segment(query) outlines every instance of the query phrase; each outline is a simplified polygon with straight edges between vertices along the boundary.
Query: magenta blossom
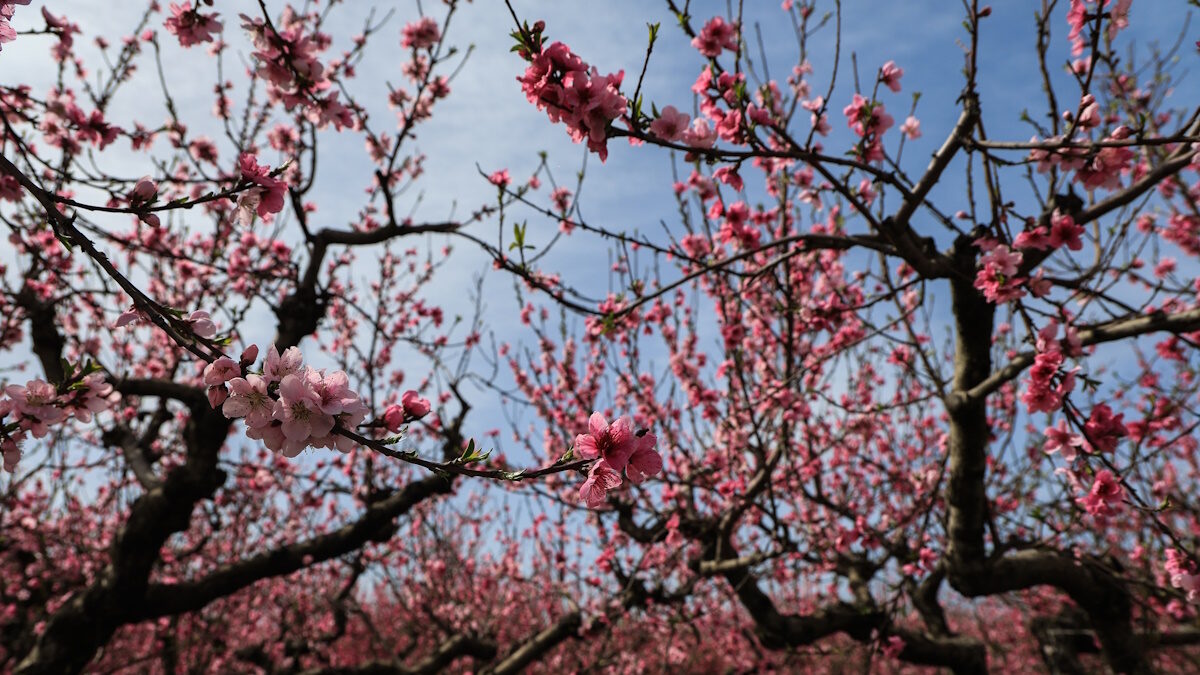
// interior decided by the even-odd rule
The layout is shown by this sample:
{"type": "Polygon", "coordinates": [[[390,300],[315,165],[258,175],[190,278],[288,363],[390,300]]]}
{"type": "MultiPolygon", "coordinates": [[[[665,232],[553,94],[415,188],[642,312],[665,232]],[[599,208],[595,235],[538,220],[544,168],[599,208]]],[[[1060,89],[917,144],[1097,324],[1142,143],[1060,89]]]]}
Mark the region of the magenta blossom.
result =
{"type": "Polygon", "coordinates": [[[581,434],[576,436],[574,447],[577,455],[585,459],[605,459],[609,466],[618,472],[622,471],[635,448],[636,438],[631,420],[627,417],[621,416],[609,424],[601,413],[594,411],[589,420],[589,434],[581,434]]]}

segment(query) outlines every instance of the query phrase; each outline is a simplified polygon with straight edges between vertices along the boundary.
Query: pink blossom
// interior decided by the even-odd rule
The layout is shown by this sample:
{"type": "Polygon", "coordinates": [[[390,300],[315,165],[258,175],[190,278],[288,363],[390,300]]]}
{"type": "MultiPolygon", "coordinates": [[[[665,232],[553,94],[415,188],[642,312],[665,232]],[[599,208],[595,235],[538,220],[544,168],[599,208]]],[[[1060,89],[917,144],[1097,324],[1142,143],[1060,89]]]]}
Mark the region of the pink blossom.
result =
{"type": "Polygon", "coordinates": [[[218,21],[215,14],[202,14],[190,4],[181,5],[174,3],[170,3],[169,8],[172,16],[167,18],[164,24],[168,32],[177,36],[181,46],[188,47],[204,42],[213,42],[213,34],[222,31],[222,23],[218,21]]]}
{"type": "Polygon", "coordinates": [[[1035,357],[1033,366],[1030,370],[1026,388],[1020,397],[1030,412],[1051,412],[1060,408],[1064,395],[1073,389],[1073,380],[1063,379],[1058,386],[1054,386],[1053,379],[1058,373],[1063,360],[1062,352],[1056,348],[1050,351],[1039,352],[1035,357]]]}
{"type": "MultiPolygon", "coordinates": [[[[5,471],[10,473],[14,472],[19,461],[22,455],[19,445],[16,439],[10,437],[0,438],[0,454],[2,454],[3,463],[3,467],[5,471]]],[[[2,30],[7,24],[0,22],[0,35],[2,35],[2,30]]]]}
{"type": "Polygon", "coordinates": [[[580,499],[590,508],[598,508],[604,504],[607,492],[620,486],[622,481],[619,472],[611,467],[606,461],[602,459],[593,463],[591,467],[587,478],[581,487],[579,493],[580,499]]]}
{"type": "Polygon", "coordinates": [[[652,433],[648,432],[636,438],[634,450],[628,461],[626,468],[626,474],[632,483],[638,484],[662,471],[663,465],[661,455],[655,450],[656,438],[652,433]]]}
{"type": "Polygon", "coordinates": [[[990,302],[998,304],[1021,298],[1024,292],[1020,287],[1021,279],[1014,278],[1024,258],[1021,253],[1013,251],[1005,245],[998,244],[979,259],[980,268],[977,274],[974,286],[981,291],[990,302]]]}
{"type": "Polygon", "coordinates": [[[239,207],[252,208],[258,215],[266,220],[273,214],[282,211],[287,190],[286,183],[270,176],[269,167],[258,164],[254,155],[244,152],[239,158],[238,166],[243,178],[262,187],[245,191],[239,199],[239,207]]]}
{"type": "Polygon", "coordinates": [[[268,351],[264,365],[264,371],[263,376],[268,384],[281,381],[285,377],[299,371],[302,361],[302,355],[298,348],[294,346],[286,349],[281,357],[275,346],[271,345],[268,351]]]}
{"type": "Polygon", "coordinates": [[[231,418],[244,418],[248,427],[261,427],[270,423],[272,417],[274,404],[268,393],[267,381],[259,375],[250,374],[245,377],[236,377],[229,381],[231,395],[223,402],[222,411],[225,416],[231,418]]]}
{"type": "Polygon", "coordinates": [[[230,380],[241,375],[240,366],[228,357],[222,356],[205,366],[203,373],[203,380],[204,384],[211,386],[221,385],[230,380]]]}
{"type": "Polygon", "coordinates": [[[909,115],[899,128],[899,131],[911,140],[915,140],[921,137],[922,135],[920,128],[920,122],[916,117],[909,115]]]}
{"type": "Polygon", "coordinates": [[[1079,56],[1084,50],[1086,43],[1083,31],[1087,21],[1087,11],[1085,0],[1071,0],[1067,15],[1067,21],[1071,28],[1068,34],[1068,38],[1071,43],[1071,52],[1073,56],[1079,56]]]}
{"type": "Polygon", "coordinates": [[[9,385],[5,388],[5,392],[12,401],[12,410],[21,416],[20,427],[29,431],[36,439],[45,436],[49,430],[48,425],[63,421],[66,417],[66,412],[58,407],[57,392],[54,386],[40,379],[28,381],[25,386],[9,385]]]}
{"type": "Polygon", "coordinates": [[[1077,251],[1083,247],[1080,237],[1084,231],[1084,227],[1075,223],[1071,216],[1060,214],[1057,210],[1051,220],[1051,226],[1049,236],[1049,242],[1052,247],[1056,248],[1066,245],[1070,250],[1077,251]]]}
{"type": "Polygon", "coordinates": [[[488,177],[489,182],[501,188],[507,187],[511,182],[511,178],[508,169],[503,169],[492,173],[488,177]]]}
{"type": "Polygon", "coordinates": [[[1182,590],[1186,593],[1188,601],[1193,602],[1200,600],[1200,572],[1195,563],[1183,553],[1175,549],[1166,549],[1165,569],[1169,576],[1169,581],[1172,587],[1182,590]]]}
{"type": "Polygon", "coordinates": [[[386,428],[393,433],[397,432],[404,423],[405,415],[404,410],[402,406],[393,404],[387,407],[383,415],[383,420],[386,428]]]}
{"type": "Polygon", "coordinates": [[[604,459],[612,469],[618,472],[624,469],[635,448],[636,443],[632,421],[627,417],[619,417],[610,424],[600,412],[594,412],[589,419],[589,434],[577,434],[574,445],[576,455],[586,459],[604,459]]]}
{"type": "Polygon", "coordinates": [[[429,400],[419,396],[417,392],[413,390],[408,390],[403,393],[401,397],[401,405],[404,411],[406,419],[411,420],[419,419],[430,413],[431,405],[429,400]]]}
{"type": "Polygon", "coordinates": [[[440,38],[440,31],[437,23],[432,17],[424,17],[417,21],[406,24],[402,31],[401,46],[417,49],[427,49],[433,46],[440,38]]]}
{"type": "Polygon", "coordinates": [[[847,118],[847,124],[859,137],[866,137],[870,135],[881,136],[894,125],[894,118],[886,112],[883,104],[865,99],[861,94],[854,94],[852,102],[843,109],[843,113],[847,118]]]}
{"type": "Polygon", "coordinates": [[[212,338],[216,333],[216,325],[212,320],[209,313],[203,310],[195,310],[184,320],[189,324],[192,331],[196,335],[203,338],[212,338]]]}
{"type": "Polygon", "coordinates": [[[692,147],[702,149],[707,149],[713,147],[717,138],[717,132],[715,128],[711,128],[708,120],[704,118],[696,118],[692,123],[690,128],[682,134],[681,139],[684,143],[692,147]]]}
{"type": "Polygon", "coordinates": [[[586,141],[589,150],[598,154],[603,162],[607,156],[607,131],[610,124],[625,112],[628,102],[619,92],[624,73],[601,75],[575,55],[562,42],[554,42],[530,57],[530,63],[523,75],[518,79],[528,100],[540,110],[545,110],[552,122],[564,122],[574,142],[586,141]]]}
{"type": "Polygon", "coordinates": [[[245,348],[239,358],[239,365],[243,368],[248,368],[258,359],[259,349],[256,344],[252,344],[245,348]]]}
{"type": "Polygon", "coordinates": [[[129,324],[145,320],[149,318],[142,312],[135,307],[131,307],[131,308],[122,313],[114,323],[112,327],[122,327],[129,324]]]}
{"type": "Polygon", "coordinates": [[[1091,129],[1099,126],[1102,120],[1099,107],[1093,95],[1087,94],[1082,97],[1080,105],[1080,112],[1077,118],[1077,122],[1080,127],[1085,130],[1091,129]]]}
{"type": "Polygon", "coordinates": [[[903,651],[907,644],[903,638],[897,635],[890,635],[881,647],[881,653],[886,657],[892,659],[898,658],[903,651]]]}
{"type": "Polygon", "coordinates": [[[1123,414],[1113,415],[1112,409],[1106,404],[1096,404],[1084,425],[1085,436],[1092,448],[1098,452],[1112,452],[1121,438],[1125,437],[1128,433],[1123,421],[1123,414]]]}
{"type": "Polygon", "coordinates": [[[688,129],[690,116],[680,112],[673,106],[668,105],[661,110],[658,118],[651,123],[649,129],[652,134],[666,141],[674,141],[680,138],[688,129]]]}
{"type": "MultiPolygon", "coordinates": [[[[14,13],[14,5],[28,5],[31,0],[7,0],[0,3],[0,50],[2,47],[3,43],[10,42],[16,39],[17,33],[9,23],[14,13]]],[[[5,456],[6,467],[7,469],[7,455],[5,456]]],[[[16,455],[19,457],[19,450],[16,455]]]]}
{"type": "Polygon", "coordinates": [[[563,213],[569,210],[571,203],[571,193],[568,188],[560,186],[554,189],[550,196],[551,201],[558,212],[563,213]]]}
{"type": "Polygon", "coordinates": [[[1077,456],[1077,450],[1084,445],[1083,437],[1071,431],[1067,426],[1065,419],[1060,419],[1056,426],[1044,428],[1043,434],[1046,438],[1043,449],[1046,454],[1051,454],[1061,451],[1064,460],[1073,463],[1077,456]]]}
{"type": "Polygon", "coordinates": [[[158,188],[156,183],[147,176],[139,180],[133,189],[128,193],[127,197],[131,203],[148,203],[153,201],[156,197],[158,188]]]}
{"type": "Polygon", "coordinates": [[[720,182],[730,186],[734,190],[741,192],[744,187],[744,182],[737,170],[736,166],[725,165],[713,171],[712,177],[720,182]]]}
{"type": "Polygon", "coordinates": [[[322,413],[333,416],[339,415],[358,400],[358,395],[350,389],[348,376],[345,372],[339,370],[327,375],[319,371],[308,369],[303,374],[306,386],[315,393],[318,399],[318,408],[322,413]]]}
{"type": "Polygon", "coordinates": [[[71,53],[73,45],[73,35],[81,32],[79,26],[70,22],[64,17],[55,17],[43,6],[41,13],[49,28],[53,29],[58,36],[59,42],[52,50],[54,56],[57,61],[64,61],[71,53]]]}
{"type": "Polygon", "coordinates": [[[256,440],[261,440],[265,447],[275,452],[283,452],[286,456],[295,457],[304,446],[296,447],[290,446],[287,452],[284,448],[288,441],[282,430],[282,424],[277,421],[270,421],[262,426],[247,426],[246,433],[247,437],[256,440]],[[287,454],[290,450],[291,454],[287,454]]]}
{"type": "Polygon", "coordinates": [[[882,66],[879,76],[880,81],[886,85],[891,91],[897,93],[901,91],[900,79],[903,75],[904,71],[896,65],[894,61],[889,61],[882,66]]]}
{"type": "Polygon", "coordinates": [[[691,45],[703,55],[710,58],[714,58],[720,55],[723,49],[727,49],[732,52],[738,52],[738,25],[726,22],[722,17],[716,16],[709,20],[691,42],[691,45]]]}
{"type": "Polygon", "coordinates": [[[81,422],[90,422],[94,413],[98,413],[111,408],[120,400],[120,396],[106,379],[102,373],[93,373],[84,377],[79,384],[74,387],[75,397],[70,404],[70,412],[81,422]]]}
{"type": "Polygon", "coordinates": [[[282,430],[286,439],[283,449],[285,456],[293,457],[309,444],[310,438],[325,436],[331,431],[334,425],[334,418],[321,411],[321,398],[313,388],[311,379],[293,373],[284,377],[279,386],[279,399],[273,411],[273,419],[282,422],[282,430]]]}
{"type": "Polygon", "coordinates": [[[1093,485],[1087,494],[1078,499],[1078,503],[1091,515],[1100,518],[1106,518],[1116,514],[1120,507],[1120,501],[1123,491],[1117,479],[1111,470],[1103,469],[1096,474],[1093,485]]]}
{"type": "MultiPolygon", "coordinates": [[[[335,424],[347,429],[354,429],[364,421],[369,410],[358,394],[349,388],[347,375],[342,371],[337,371],[327,376],[320,376],[311,370],[306,374],[306,378],[321,399],[321,411],[332,416],[335,424]]],[[[323,447],[348,452],[353,449],[355,440],[331,431],[323,436],[315,436],[310,440],[310,444],[316,447],[323,447]]]]}
{"type": "Polygon", "coordinates": [[[1044,227],[1038,227],[1031,230],[1024,230],[1018,234],[1013,243],[1014,247],[1021,249],[1048,250],[1052,247],[1050,238],[1044,227]]]}

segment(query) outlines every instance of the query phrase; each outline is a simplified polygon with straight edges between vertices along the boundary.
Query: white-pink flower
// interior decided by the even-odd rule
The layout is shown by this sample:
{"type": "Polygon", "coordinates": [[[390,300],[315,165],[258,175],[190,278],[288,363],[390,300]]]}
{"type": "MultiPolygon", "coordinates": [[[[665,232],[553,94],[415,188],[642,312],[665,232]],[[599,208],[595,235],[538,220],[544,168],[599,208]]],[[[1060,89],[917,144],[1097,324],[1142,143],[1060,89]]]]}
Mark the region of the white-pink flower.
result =
{"type": "Polygon", "coordinates": [[[298,374],[288,374],[280,383],[278,392],[279,398],[273,412],[273,419],[282,422],[282,430],[286,439],[283,450],[285,455],[293,456],[308,445],[311,438],[325,436],[331,431],[334,425],[333,417],[321,411],[321,399],[318,393],[313,389],[311,380],[298,374]]]}
{"type": "Polygon", "coordinates": [[[28,430],[35,438],[41,438],[49,432],[48,425],[63,421],[66,417],[66,412],[57,406],[57,392],[54,386],[40,379],[28,381],[27,386],[9,385],[4,390],[12,401],[13,411],[22,416],[20,422],[21,428],[28,430]]]}
{"type": "Polygon", "coordinates": [[[111,408],[120,400],[120,396],[105,379],[103,373],[93,373],[84,377],[79,387],[75,389],[76,398],[71,404],[73,416],[84,423],[90,422],[94,413],[98,413],[111,408]]]}
{"type": "Polygon", "coordinates": [[[707,149],[713,147],[717,139],[717,130],[710,125],[707,119],[699,117],[692,121],[691,127],[682,134],[681,138],[684,143],[692,147],[703,149],[707,149]]]}
{"type": "Polygon", "coordinates": [[[190,326],[192,331],[198,336],[204,338],[212,338],[216,333],[216,324],[212,320],[210,315],[207,311],[201,310],[195,310],[187,317],[186,321],[190,326]]]}
{"type": "Polygon", "coordinates": [[[656,136],[666,141],[674,141],[680,138],[688,129],[690,118],[687,114],[681,113],[673,106],[667,105],[660,113],[659,117],[650,124],[650,132],[656,136]]]}
{"type": "Polygon", "coordinates": [[[264,376],[268,384],[278,382],[288,375],[298,372],[302,362],[302,354],[296,346],[287,348],[281,356],[273,344],[268,351],[264,366],[264,376]]]}
{"type": "Polygon", "coordinates": [[[250,374],[244,378],[236,377],[229,381],[231,395],[223,403],[222,410],[227,418],[244,418],[247,426],[253,428],[267,426],[271,421],[275,403],[268,393],[267,382],[261,376],[250,374]]]}

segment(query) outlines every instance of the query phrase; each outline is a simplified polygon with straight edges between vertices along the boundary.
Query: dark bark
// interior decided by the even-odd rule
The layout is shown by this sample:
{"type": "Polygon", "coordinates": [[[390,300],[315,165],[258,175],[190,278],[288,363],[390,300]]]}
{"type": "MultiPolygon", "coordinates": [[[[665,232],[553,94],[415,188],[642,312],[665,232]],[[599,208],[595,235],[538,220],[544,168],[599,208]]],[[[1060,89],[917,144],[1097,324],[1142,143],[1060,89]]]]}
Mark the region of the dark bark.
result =
{"type": "Polygon", "coordinates": [[[950,278],[956,337],[954,388],[946,403],[950,419],[949,448],[949,477],[946,493],[948,508],[947,577],[952,587],[968,597],[994,595],[1048,585],[1062,590],[1085,612],[1103,647],[1104,655],[1115,672],[1141,673],[1150,671],[1141,639],[1131,629],[1131,598],[1125,584],[1100,562],[1052,550],[1027,550],[989,557],[985,544],[985,525],[987,514],[985,479],[990,431],[987,418],[986,397],[967,394],[991,377],[991,348],[995,309],[972,285],[975,267],[974,237],[960,237],[952,250],[958,272],[950,278]]]}

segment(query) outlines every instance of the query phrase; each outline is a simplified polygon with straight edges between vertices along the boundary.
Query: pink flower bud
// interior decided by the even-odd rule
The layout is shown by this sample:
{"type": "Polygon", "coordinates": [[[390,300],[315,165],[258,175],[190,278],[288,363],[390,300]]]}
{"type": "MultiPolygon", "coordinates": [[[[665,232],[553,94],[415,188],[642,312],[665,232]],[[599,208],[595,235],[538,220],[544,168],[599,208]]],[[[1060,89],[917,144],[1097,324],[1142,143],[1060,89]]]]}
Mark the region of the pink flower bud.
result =
{"type": "Polygon", "coordinates": [[[128,195],[128,199],[132,202],[139,203],[144,203],[152,201],[157,196],[157,186],[155,182],[148,177],[143,177],[128,195]]]}
{"type": "Polygon", "coordinates": [[[413,390],[408,390],[402,394],[401,401],[406,417],[413,420],[422,418],[429,413],[431,409],[431,405],[428,399],[422,398],[413,390]]]}
{"type": "Polygon", "coordinates": [[[247,368],[252,365],[258,359],[259,349],[256,344],[251,344],[241,354],[239,361],[242,368],[247,368]]]}
{"type": "Polygon", "coordinates": [[[383,419],[387,429],[394,433],[398,431],[404,422],[404,411],[402,407],[397,405],[391,405],[384,411],[383,419]]]}

